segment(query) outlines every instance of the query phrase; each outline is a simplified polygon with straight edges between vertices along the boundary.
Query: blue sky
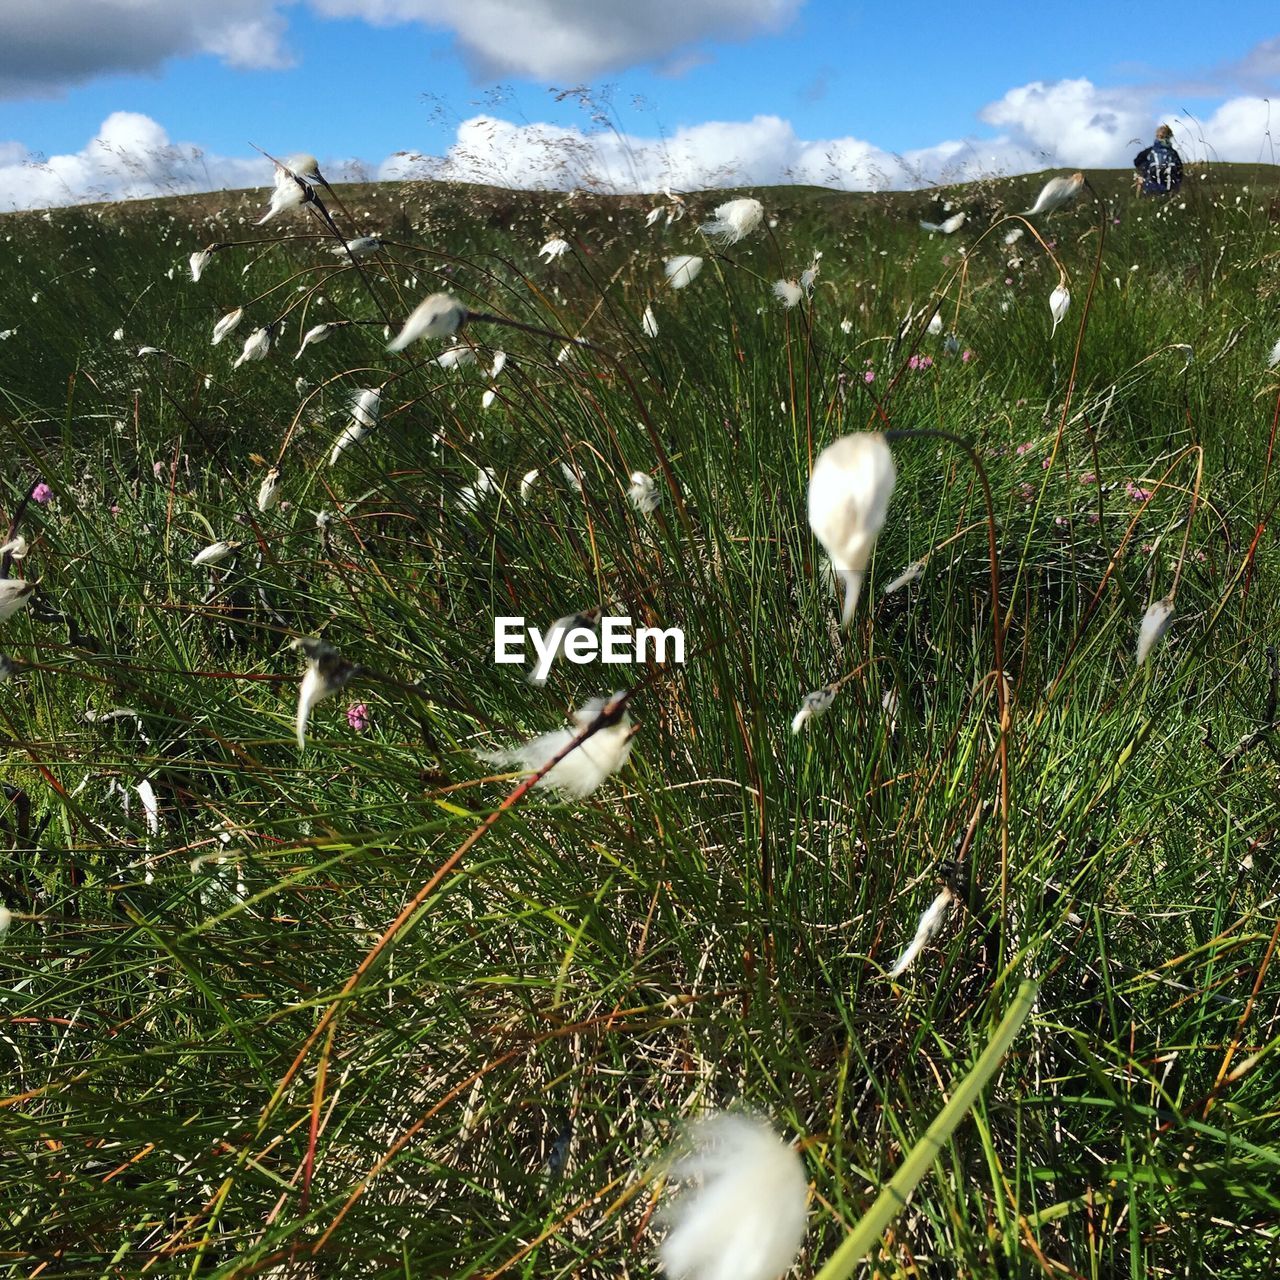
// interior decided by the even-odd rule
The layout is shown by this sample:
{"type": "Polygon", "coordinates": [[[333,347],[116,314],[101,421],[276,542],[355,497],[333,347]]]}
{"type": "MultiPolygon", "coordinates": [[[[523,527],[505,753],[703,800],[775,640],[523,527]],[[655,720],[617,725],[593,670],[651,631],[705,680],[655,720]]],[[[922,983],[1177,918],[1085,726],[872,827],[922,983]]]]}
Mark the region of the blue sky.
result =
{"type": "MultiPolygon", "coordinates": [[[[146,117],[168,140],[196,145],[212,157],[212,179],[235,180],[255,143],[277,153],[310,149],[329,162],[358,157],[375,173],[389,155],[404,148],[441,156],[456,142],[459,123],[482,114],[518,127],[544,123],[589,131],[590,119],[574,101],[556,102],[548,86],[607,85],[622,130],[647,141],[720,121],[745,126],[727,141],[748,180],[766,180],[769,164],[812,176],[814,163],[802,159],[801,141],[854,140],[880,153],[921,152],[923,171],[947,161],[938,144],[967,140],[994,144],[971,162],[1009,169],[1127,162],[1132,137],[1148,134],[1157,117],[1188,109],[1204,120],[1228,104],[1247,103],[1218,126],[1233,159],[1258,158],[1234,152],[1264,147],[1267,93],[1280,97],[1280,18],[1273,3],[1238,0],[1228,22],[1214,20],[1203,4],[1165,0],[1157,20],[1133,7],[1090,0],[1034,11],[1024,4],[917,6],[810,0],[522,0],[540,16],[525,33],[504,31],[502,0],[63,0],[78,21],[49,30],[49,0],[5,0],[0,10],[0,184],[20,185],[19,158],[79,155],[113,112],[146,117]],[[1041,94],[991,110],[1012,92],[1037,83],[1041,94]],[[785,123],[786,131],[745,128],[762,116],[785,123]],[[1106,139],[1084,126],[1101,112],[1106,139]],[[628,40],[640,45],[641,60],[628,66],[628,40]],[[641,5],[655,12],[652,22],[634,18],[641,5]]],[[[687,181],[695,164],[709,164],[713,138],[699,135],[671,173],[687,181]]],[[[522,153],[528,134],[509,134],[505,152],[522,153]]],[[[132,145],[124,126],[111,133],[117,147],[132,145]]],[[[661,167],[656,160],[643,171],[656,181],[661,167]]],[[[160,135],[142,130],[139,145],[160,135]]],[[[79,173],[67,166],[64,186],[79,173]]]]}

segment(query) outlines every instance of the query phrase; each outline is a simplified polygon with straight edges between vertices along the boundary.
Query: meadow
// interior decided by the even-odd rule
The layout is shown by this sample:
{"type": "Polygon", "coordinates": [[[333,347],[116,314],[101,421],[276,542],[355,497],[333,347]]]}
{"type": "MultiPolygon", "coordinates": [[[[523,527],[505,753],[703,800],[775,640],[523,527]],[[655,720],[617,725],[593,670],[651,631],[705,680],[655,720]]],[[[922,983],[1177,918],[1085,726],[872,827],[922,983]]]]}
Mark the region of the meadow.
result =
{"type": "Polygon", "coordinates": [[[269,189],[0,217],[0,536],[24,539],[0,564],[38,589],[0,628],[0,902],[0,1263],[10,1276],[654,1276],[670,1187],[665,1160],[685,1121],[716,1108],[750,1109],[799,1151],[811,1192],[798,1276],[816,1276],[902,1166],[1020,998],[1035,1005],[902,1209],[840,1273],[866,1277],[1271,1276],[1280,1260],[1280,906],[1275,437],[1279,418],[1280,175],[1274,166],[1197,166],[1170,201],[1135,197],[1126,174],[1100,173],[1070,206],[1021,221],[1047,174],[884,196],[788,187],[646,198],[406,184],[316,188],[341,234],[383,240],[357,263],[308,205],[258,224],[269,189]],[[839,435],[890,429],[892,442],[898,480],[850,628],[805,510],[812,460],[839,435]],[[525,615],[533,626],[597,609],[686,633],[686,662],[620,668],[557,662],[541,686],[493,659],[495,615],[525,615]],[[624,689],[636,731],[627,763],[583,799],[535,786],[479,756],[563,727],[574,708],[624,689]],[[437,291],[528,330],[473,319],[448,341],[385,349],[416,304],[437,291]],[[299,747],[300,637],[320,638],[345,681],[314,707],[299,747]],[[751,195],[766,221],[732,245],[698,231],[723,200],[751,195]],[[911,965],[890,978],[922,915],[945,892],[945,917],[911,965]],[[1144,613],[1172,597],[1171,625],[1140,666],[1134,654],[1144,613]],[[678,254],[703,258],[698,276],[674,290],[662,265],[678,254]],[[792,732],[805,695],[827,687],[831,705],[792,732]],[[1063,280],[1072,300],[1055,327],[1048,299],[1063,280]],[[192,559],[218,541],[239,543],[214,564],[192,559]]]}

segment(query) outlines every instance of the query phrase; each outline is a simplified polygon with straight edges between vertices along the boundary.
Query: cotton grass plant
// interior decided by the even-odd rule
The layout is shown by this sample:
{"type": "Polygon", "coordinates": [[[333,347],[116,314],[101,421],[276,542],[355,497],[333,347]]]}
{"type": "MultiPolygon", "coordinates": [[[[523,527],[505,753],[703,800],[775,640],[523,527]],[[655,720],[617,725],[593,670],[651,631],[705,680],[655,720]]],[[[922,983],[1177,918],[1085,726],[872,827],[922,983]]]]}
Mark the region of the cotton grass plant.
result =
{"type": "Polygon", "coordinates": [[[1270,1274],[1276,1161],[1274,797],[1275,478],[1271,472],[1276,236],[1261,175],[1226,172],[1183,212],[1132,200],[1104,175],[1008,245],[1045,176],[866,199],[790,189],[628,199],[452,188],[342,188],[342,213],[323,184],[257,229],[269,192],[6,219],[24,249],[4,261],[5,541],[26,539],[24,605],[0,621],[6,741],[0,882],[5,918],[5,1243],[23,1274],[657,1275],[669,1231],[661,1160],[686,1125],[729,1108],[766,1118],[808,1194],[795,1274],[1270,1274]],[[897,476],[846,631],[808,517],[808,483],[824,447],[853,434],[884,434],[897,476]],[[688,664],[616,671],[556,662],[542,688],[491,662],[494,614],[587,616],[597,609],[687,629],[688,664]],[[547,780],[616,732],[640,723],[620,766],[579,796],[547,780]],[[724,247],[698,230],[731,199],[758,199],[778,225],[724,247]],[[238,367],[210,328],[238,307],[254,328],[278,325],[270,351],[238,367]],[[468,318],[385,351],[423,301],[441,293],[468,318]],[[1176,621],[1138,669],[1135,644],[1144,611],[1176,590],[1176,621]],[[820,248],[823,267],[794,311],[776,304],[773,281],[800,279],[820,248]],[[1065,271],[1073,302],[1051,340],[1044,302],[1065,271]],[[320,201],[346,244],[376,234],[380,249],[355,263],[312,205],[320,201]],[[550,230],[568,227],[585,251],[538,261],[550,230]],[[451,337],[477,345],[476,367],[441,368],[451,337]],[[543,741],[535,755],[493,765],[477,755],[543,741]],[[189,562],[216,541],[241,544],[213,567],[189,562]],[[793,734],[807,692],[837,692],[793,734]],[[963,214],[954,232],[927,238],[916,224],[963,214]],[[904,565],[928,568],[886,595],[904,565]]]}

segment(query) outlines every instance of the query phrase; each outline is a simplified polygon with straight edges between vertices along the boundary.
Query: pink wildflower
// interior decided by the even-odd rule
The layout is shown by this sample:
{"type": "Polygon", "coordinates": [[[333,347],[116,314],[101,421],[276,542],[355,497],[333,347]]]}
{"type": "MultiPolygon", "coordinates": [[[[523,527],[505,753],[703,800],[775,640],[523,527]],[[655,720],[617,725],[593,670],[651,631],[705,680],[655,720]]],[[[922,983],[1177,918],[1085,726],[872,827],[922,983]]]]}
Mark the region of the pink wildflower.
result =
{"type": "Polygon", "coordinates": [[[969,349],[964,349],[961,354],[961,362],[967,364],[973,357],[973,352],[969,349]]]}
{"type": "Polygon", "coordinates": [[[362,733],[370,727],[371,719],[367,705],[362,702],[350,706],[346,711],[349,727],[356,733],[362,733]]]}
{"type": "Polygon", "coordinates": [[[1036,487],[1029,483],[1022,483],[1019,487],[1018,493],[1026,504],[1034,501],[1037,492],[1036,487]]]}
{"type": "Polygon", "coordinates": [[[32,500],[41,505],[47,504],[54,497],[53,490],[45,482],[41,481],[34,488],[31,494],[32,500]]]}
{"type": "Polygon", "coordinates": [[[1051,460],[1049,457],[1045,457],[1042,461],[1042,469],[1048,470],[1051,464],[1051,460]]]}
{"type": "Polygon", "coordinates": [[[1134,502],[1144,502],[1149,501],[1152,495],[1151,491],[1140,487],[1131,481],[1127,481],[1125,488],[1126,493],[1134,502]]]}
{"type": "Polygon", "coordinates": [[[1079,484],[1086,485],[1094,484],[1097,479],[1096,474],[1092,472],[1085,472],[1079,478],[1079,484]]]}
{"type": "Polygon", "coordinates": [[[1029,441],[1018,445],[1015,452],[1019,457],[1023,456],[1035,448],[1035,442],[1029,441]]]}
{"type": "Polygon", "coordinates": [[[864,382],[871,385],[875,380],[875,372],[869,369],[864,372],[864,382]]]}

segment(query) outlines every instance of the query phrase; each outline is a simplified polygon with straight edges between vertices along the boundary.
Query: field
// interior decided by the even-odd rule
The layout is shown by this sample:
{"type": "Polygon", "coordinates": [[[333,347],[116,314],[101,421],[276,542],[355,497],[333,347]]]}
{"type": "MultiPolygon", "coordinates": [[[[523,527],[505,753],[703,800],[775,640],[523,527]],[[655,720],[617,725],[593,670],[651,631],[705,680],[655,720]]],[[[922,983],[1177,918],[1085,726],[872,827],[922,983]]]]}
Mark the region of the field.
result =
{"type": "Polygon", "coordinates": [[[1280,1262],[1280,913],[1275,439],[1280,403],[1280,180],[1274,167],[1193,169],[1176,201],[1143,200],[1106,172],[1065,209],[1021,222],[1046,175],[875,197],[791,187],[649,199],[401,185],[318,189],[338,228],[385,241],[356,266],[307,207],[258,225],[266,190],[0,217],[0,533],[26,539],[5,573],[40,584],[29,604],[1,622],[0,860],[0,1272],[15,1276],[654,1276],[669,1190],[664,1161],[684,1122],[712,1108],[749,1108],[799,1150],[812,1193],[798,1276],[815,1276],[917,1145],[1023,991],[1036,1001],[993,1075],[868,1255],[838,1273],[870,1277],[1271,1276],[1280,1262]],[[805,509],[812,459],[838,435],[887,429],[951,434],[893,436],[897,484],[850,629],[805,509]],[[684,664],[554,665],[544,687],[493,660],[495,616],[525,615],[533,626],[594,608],[686,634],[684,664]],[[565,725],[568,712],[621,689],[637,729],[628,763],[583,799],[522,783],[519,768],[479,757],[565,725]],[[473,319],[457,367],[440,366],[441,339],[384,349],[416,304],[437,290],[529,330],[473,319]],[[294,638],[321,637],[346,682],[313,708],[300,749],[294,719],[307,662],[294,638]],[[719,202],[747,193],[763,201],[767,222],[729,246],[698,232],[719,202]],[[1134,651],[1148,606],[1171,598],[1172,624],[1140,666],[1134,651]],[[944,890],[942,926],[904,972],[888,974],[944,890]],[[352,440],[353,396],[380,387],[376,426],[352,440]],[[791,732],[804,695],[836,682],[830,710],[791,732]],[[705,259],[696,280],[673,290],[662,263],[680,253],[705,259]],[[237,365],[250,334],[269,325],[271,351],[237,365]],[[634,471],[652,477],[655,507],[629,499],[634,471]],[[191,561],[220,539],[241,544],[216,565],[191,561]],[[1055,329],[1049,295],[1065,279],[1071,303],[1055,329]],[[968,220],[950,235],[920,229],[962,210],[968,220]],[[239,307],[243,321],[214,346],[214,323],[239,307]],[[258,498],[271,467],[281,470],[275,505],[258,498]],[[194,282],[188,256],[219,244],[194,282]]]}

